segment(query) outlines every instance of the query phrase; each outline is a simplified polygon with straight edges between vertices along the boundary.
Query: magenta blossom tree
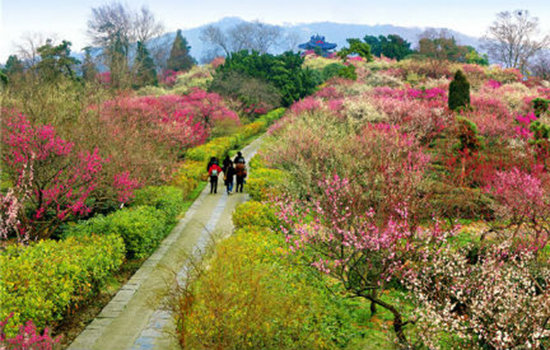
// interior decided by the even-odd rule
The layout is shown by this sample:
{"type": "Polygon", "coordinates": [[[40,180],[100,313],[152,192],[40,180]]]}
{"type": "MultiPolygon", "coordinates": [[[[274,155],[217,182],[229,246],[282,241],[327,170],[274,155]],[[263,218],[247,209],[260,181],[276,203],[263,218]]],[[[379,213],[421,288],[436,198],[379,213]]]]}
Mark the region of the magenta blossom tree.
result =
{"type": "MultiPolygon", "coordinates": [[[[51,125],[33,126],[24,115],[13,113],[5,113],[2,128],[2,161],[7,167],[13,186],[6,195],[0,198],[0,204],[8,210],[1,216],[0,231],[3,237],[7,237],[8,233],[17,234],[20,240],[48,238],[52,235],[60,224],[72,218],[89,214],[92,209],[89,200],[101,184],[105,182],[102,178],[102,170],[106,160],[101,157],[97,148],[92,151],[76,151],[74,143],[65,140],[57,135],[55,130],[51,125]]],[[[120,199],[127,200],[131,195],[128,188],[135,185],[124,174],[114,180],[112,186],[119,194],[120,199]]]]}

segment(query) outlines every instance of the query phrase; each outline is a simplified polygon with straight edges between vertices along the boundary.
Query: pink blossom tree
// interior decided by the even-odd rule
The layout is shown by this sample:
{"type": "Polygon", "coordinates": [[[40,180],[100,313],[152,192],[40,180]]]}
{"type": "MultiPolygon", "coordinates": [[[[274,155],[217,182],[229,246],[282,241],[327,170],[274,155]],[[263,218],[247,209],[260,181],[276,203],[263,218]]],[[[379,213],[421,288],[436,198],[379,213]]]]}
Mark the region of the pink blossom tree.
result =
{"type": "Polygon", "coordinates": [[[508,223],[503,230],[494,225],[494,230],[501,235],[503,239],[510,239],[520,242],[521,246],[528,247],[533,251],[537,251],[545,247],[548,243],[550,231],[550,195],[547,188],[547,177],[540,168],[535,167],[533,172],[529,173],[516,168],[507,171],[497,172],[494,181],[486,187],[486,191],[494,197],[495,201],[494,210],[498,218],[508,223]]]}
{"type": "Polygon", "coordinates": [[[320,195],[310,200],[302,200],[280,199],[274,202],[278,208],[278,216],[283,222],[282,229],[292,250],[306,250],[312,266],[338,280],[351,295],[361,297],[371,302],[371,311],[376,312],[376,306],[380,306],[393,314],[393,328],[401,345],[407,347],[409,343],[405,334],[405,326],[412,322],[404,319],[403,311],[396,305],[381,297],[379,292],[389,289],[388,283],[399,278],[409,269],[408,265],[418,257],[419,249],[428,241],[437,243],[444,240],[450,233],[443,230],[436,222],[432,229],[420,229],[409,216],[406,203],[395,208],[396,215],[382,221],[377,220],[375,210],[364,208],[360,200],[361,194],[361,187],[353,186],[348,179],[336,175],[319,182],[320,195]]]}

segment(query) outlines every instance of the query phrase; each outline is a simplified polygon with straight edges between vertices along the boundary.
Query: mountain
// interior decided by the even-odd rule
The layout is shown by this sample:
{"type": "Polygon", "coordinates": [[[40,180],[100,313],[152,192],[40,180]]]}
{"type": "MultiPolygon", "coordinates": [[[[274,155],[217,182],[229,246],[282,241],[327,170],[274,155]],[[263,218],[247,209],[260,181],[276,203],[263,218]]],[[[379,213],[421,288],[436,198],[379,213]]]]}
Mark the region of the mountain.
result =
{"type": "MultiPolygon", "coordinates": [[[[291,35],[295,37],[299,43],[307,42],[311,36],[317,34],[323,35],[328,42],[332,42],[338,44],[338,48],[346,46],[346,38],[362,38],[366,35],[383,35],[396,34],[411,42],[413,47],[417,45],[419,35],[427,29],[434,29],[438,30],[443,28],[434,28],[404,27],[392,25],[376,25],[350,24],[330,22],[317,22],[313,23],[308,23],[280,26],[283,30],[283,35],[291,35]]],[[[200,39],[200,34],[203,29],[209,25],[213,25],[225,30],[229,29],[245,21],[237,17],[226,17],[216,22],[190,29],[186,29],[182,30],[182,34],[187,40],[191,47],[190,54],[199,61],[206,55],[208,48],[200,39]]],[[[479,38],[469,36],[453,30],[449,30],[460,45],[469,45],[477,48],[479,45],[479,38]]],[[[162,43],[172,43],[175,37],[175,32],[170,32],[155,41],[159,44],[162,43]]],[[[288,44],[274,49],[272,53],[280,53],[288,49],[288,44]]],[[[157,44],[152,43],[153,46],[157,44]]]]}

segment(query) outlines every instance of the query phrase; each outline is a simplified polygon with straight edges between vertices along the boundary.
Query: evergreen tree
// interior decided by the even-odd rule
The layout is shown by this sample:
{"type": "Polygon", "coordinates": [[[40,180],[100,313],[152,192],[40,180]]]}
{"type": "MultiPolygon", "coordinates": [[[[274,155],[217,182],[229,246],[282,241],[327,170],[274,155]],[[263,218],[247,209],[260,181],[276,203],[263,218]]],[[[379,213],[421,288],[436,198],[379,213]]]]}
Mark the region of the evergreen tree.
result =
{"type": "Polygon", "coordinates": [[[64,40],[58,46],[53,46],[52,41],[48,40],[45,45],[41,46],[37,50],[40,56],[40,61],[37,63],[36,68],[39,73],[41,78],[45,81],[50,82],[56,81],[62,77],[65,76],[71,79],[77,79],[74,70],[77,65],[81,62],[71,56],[70,52],[71,42],[64,40]]]}
{"type": "Polygon", "coordinates": [[[468,108],[470,104],[470,85],[467,79],[462,70],[458,70],[455,75],[454,79],[450,84],[449,90],[448,105],[451,110],[456,110],[460,108],[468,108]]]}
{"type": "Polygon", "coordinates": [[[190,56],[189,52],[191,48],[188,44],[186,39],[182,35],[180,30],[178,30],[171,51],[170,56],[167,62],[167,69],[175,71],[185,71],[189,70],[192,66],[196,64],[195,60],[190,56]]]}
{"type": "Polygon", "coordinates": [[[138,41],[137,44],[137,52],[135,62],[135,66],[137,67],[136,80],[135,86],[137,88],[149,85],[158,85],[157,75],[156,68],[155,64],[148,51],[146,47],[142,42],[138,41]]]}

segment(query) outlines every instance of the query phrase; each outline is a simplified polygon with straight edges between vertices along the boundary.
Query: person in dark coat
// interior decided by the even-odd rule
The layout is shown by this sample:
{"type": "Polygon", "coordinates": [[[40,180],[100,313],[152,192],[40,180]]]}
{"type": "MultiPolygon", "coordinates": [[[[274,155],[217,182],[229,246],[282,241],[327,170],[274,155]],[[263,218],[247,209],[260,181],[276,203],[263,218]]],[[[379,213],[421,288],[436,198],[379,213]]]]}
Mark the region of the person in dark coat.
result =
{"type": "Polygon", "coordinates": [[[245,159],[242,154],[243,153],[239,151],[234,159],[234,163],[237,164],[246,164],[245,159]]]}
{"type": "Polygon", "coordinates": [[[231,160],[229,156],[228,157],[227,155],[223,161],[222,169],[224,173],[225,175],[227,171],[227,169],[229,166],[231,162],[231,160]]]}
{"type": "Polygon", "coordinates": [[[218,177],[222,170],[217,163],[212,163],[209,168],[208,171],[210,179],[211,189],[210,193],[217,193],[218,177]]]}
{"type": "Polygon", "coordinates": [[[236,173],[235,169],[232,162],[230,162],[226,172],[224,173],[225,175],[225,182],[227,189],[227,193],[230,195],[233,189],[234,177],[236,173]]]}

